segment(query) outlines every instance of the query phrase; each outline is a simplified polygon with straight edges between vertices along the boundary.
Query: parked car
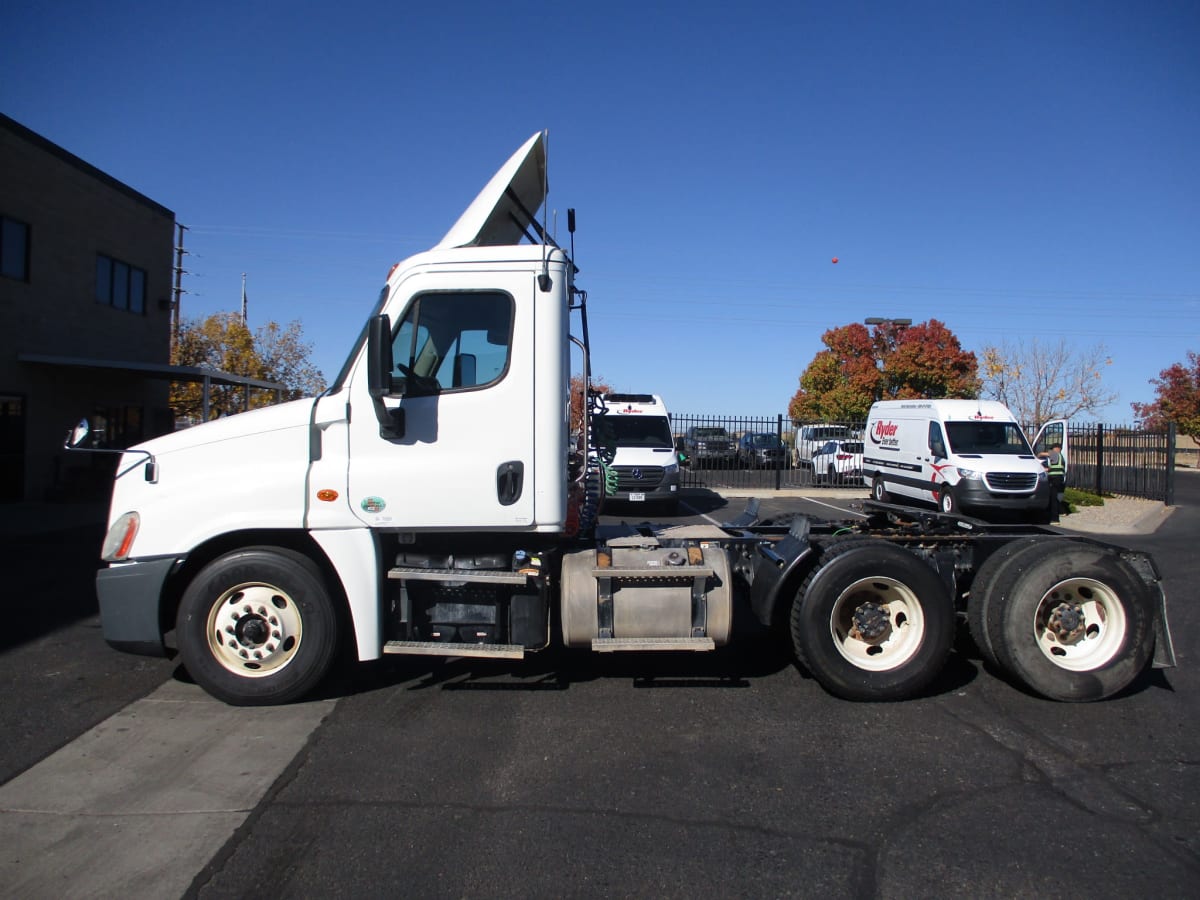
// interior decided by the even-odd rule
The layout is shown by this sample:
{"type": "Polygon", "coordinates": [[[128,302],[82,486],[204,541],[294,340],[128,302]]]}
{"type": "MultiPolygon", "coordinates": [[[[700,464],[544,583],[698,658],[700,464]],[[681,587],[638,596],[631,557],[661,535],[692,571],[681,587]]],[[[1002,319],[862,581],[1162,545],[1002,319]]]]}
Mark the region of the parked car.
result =
{"type": "Polygon", "coordinates": [[[778,435],[771,433],[746,433],[737,441],[736,456],[739,464],[752,468],[780,468],[785,466],[787,461],[787,450],[778,435]]]}
{"type": "Polygon", "coordinates": [[[812,455],[813,481],[823,480],[828,484],[845,483],[861,484],[864,445],[862,441],[838,440],[829,440],[812,455]]]}
{"type": "Polygon", "coordinates": [[[684,451],[692,464],[698,467],[706,463],[730,464],[734,461],[736,452],[733,440],[723,426],[692,426],[687,429],[684,438],[684,451]]]}
{"type": "Polygon", "coordinates": [[[830,440],[847,440],[853,437],[848,426],[842,425],[819,424],[817,425],[801,425],[796,427],[793,454],[793,462],[798,467],[812,464],[814,455],[830,440]]]}

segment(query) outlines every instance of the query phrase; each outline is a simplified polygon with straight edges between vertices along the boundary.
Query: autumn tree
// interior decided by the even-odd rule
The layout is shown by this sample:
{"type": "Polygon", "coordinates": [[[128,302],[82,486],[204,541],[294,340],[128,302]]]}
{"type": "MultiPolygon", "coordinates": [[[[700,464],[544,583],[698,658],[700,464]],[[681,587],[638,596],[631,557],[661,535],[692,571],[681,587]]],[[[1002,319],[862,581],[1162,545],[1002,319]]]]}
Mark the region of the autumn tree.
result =
{"type": "Polygon", "coordinates": [[[796,421],[846,421],[865,420],[871,404],[880,399],[974,397],[978,392],[977,361],[973,353],[963,350],[956,336],[940,321],[933,319],[907,328],[886,322],[871,329],[856,323],[829,330],[821,337],[826,349],[819,351],[800,377],[800,386],[789,406],[789,415],[796,421]]]}
{"type": "Polygon", "coordinates": [[[1142,427],[1153,429],[1165,429],[1167,424],[1173,422],[1180,434],[1200,438],[1200,354],[1189,352],[1187,356],[1187,364],[1176,363],[1161,371],[1158,378],[1149,380],[1156,388],[1156,398],[1151,404],[1132,403],[1133,411],[1142,427]]]}
{"type": "Polygon", "coordinates": [[[1046,343],[1033,338],[1028,341],[1020,340],[985,346],[983,350],[983,396],[1003,402],[1020,421],[1029,425],[1040,425],[1052,419],[1074,417],[1082,413],[1093,413],[1115,400],[1117,395],[1106,390],[1103,383],[1103,371],[1112,361],[1102,343],[1089,348],[1072,348],[1064,337],[1055,343],[1046,343]]]}
{"type": "MultiPolygon", "coordinates": [[[[573,434],[582,430],[583,417],[585,408],[583,395],[584,391],[584,380],[582,374],[571,375],[569,386],[570,400],[570,429],[573,434]]],[[[603,379],[593,378],[590,385],[594,392],[605,394],[611,393],[612,389],[603,379]]]]}
{"type": "MultiPolygon", "coordinates": [[[[211,370],[284,385],[280,399],[289,400],[314,395],[325,389],[324,376],[310,361],[311,346],[304,341],[301,323],[294,321],[283,327],[272,321],[251,332],[236,313],[218,313],[201,320],[188,320],[181,323],[178,338],[172,351],[172,364],[211,370]]],[[[202,385],[193,382],[172,382],[170,404],[177,418],[201,419],[203,413],[202,385]]],[[[245,411],[247,406],[246,387],[213,383],[209,393],[209,418],[245,411]]],[[[248,407],[255,408],[276,402],[275,392],[251,389],[248,407]]]]}

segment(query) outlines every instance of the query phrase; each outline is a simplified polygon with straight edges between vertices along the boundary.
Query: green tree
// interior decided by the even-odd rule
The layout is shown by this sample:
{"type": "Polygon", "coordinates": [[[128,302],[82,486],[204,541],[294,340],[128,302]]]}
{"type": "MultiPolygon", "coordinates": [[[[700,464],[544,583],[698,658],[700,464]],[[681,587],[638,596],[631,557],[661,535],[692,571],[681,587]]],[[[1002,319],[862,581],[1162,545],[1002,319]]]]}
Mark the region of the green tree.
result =
{"type": "Polygon", "coordinates": [[[974,397],[978,392],[978,365],[974,353],[963,351],[956,336],[940,321],[933,319],[907,328],[886,322],[871,329],[855,322],[828,331],[821,337],[826,349],[819,351],[800,377],[800,386],[789,406],[789,414],[796,421],[864,420],[872,403],[879,399],[974,397]]]}
{"type": "MultiPolygon", "coordinates": [[[[172,351],[172,364],[208,369],[284,385],[279,399],[288,400],[314,395],[325,389],[324,375],[310,362],[311,346],[304,342],[301,323],[294,321],[283,327],[270,321],[252,333],[235,313],[216,313],[204,319],[187,320],[181,323],[178,338],[172,351]]],[[[193,382],[172,382],[170,403],[177,419],[201,420],[203,413],[203,385],[193,382]]],[[[215,418],[243,411],[247,408],[246,388],[239,386],[211,384],[209,400],[209,418],[215,418]]],[[[250,389],[249,409],[276,403],[275,391],[250,389]]]]}
{"type": "Polygon", "coordinates": [[[1169,422],[1174,422],[1179,433],[1196,438],[1200,436],[1200,354],[1189,351],[1186,364],[1176,363],[1161,371],[1159,377],[1149,381],[1156,387],[1156,399],[1149,404],[1132,403],[1133,411],[1143,428],[1164,429],[1169,422]]]}

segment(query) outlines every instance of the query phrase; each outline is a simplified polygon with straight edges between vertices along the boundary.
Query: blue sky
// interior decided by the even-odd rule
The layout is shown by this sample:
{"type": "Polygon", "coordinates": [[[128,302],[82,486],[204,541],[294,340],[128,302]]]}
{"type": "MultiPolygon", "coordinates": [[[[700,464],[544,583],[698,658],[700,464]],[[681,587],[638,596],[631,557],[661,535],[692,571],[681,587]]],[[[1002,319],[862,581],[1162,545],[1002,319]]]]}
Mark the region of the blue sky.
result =
{"type": "Polygon", "coordinates": [[[1103,381],[1119,397],[1099,418],[1129,422],[1129,402],[1153,399],[1150,379],[1200,346],[1200,6],[1194,2],[817,3],[397,3],[59,2],[8,0],[0,10],[0,111],[175,211],[188,231],[185,317],[239,308],[242,272],[247,273],[251,324],[299,319],[321,370],[334,375],[393,262],[436,243],[498,166],[535,130],[550,129],[550,201],[565,241],[565,209],[577,208],[576,257],[587,292],[595,372],[618,389],[661,393],[676,412],[769,415],[784,411],[825,330],[872,316],[941,319],[971,351],[1008,339],[1105,345],[1112,360],[1103,381]]]}

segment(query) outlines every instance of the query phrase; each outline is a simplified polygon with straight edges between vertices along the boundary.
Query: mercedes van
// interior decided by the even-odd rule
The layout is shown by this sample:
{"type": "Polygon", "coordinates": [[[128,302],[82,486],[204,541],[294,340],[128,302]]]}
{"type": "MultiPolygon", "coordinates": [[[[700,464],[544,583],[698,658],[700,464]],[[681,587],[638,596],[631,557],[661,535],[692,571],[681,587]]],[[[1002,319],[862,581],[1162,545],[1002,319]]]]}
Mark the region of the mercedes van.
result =
{"type": "Polygon", "coordinates": [[[602,445],[616,448],[610,468],[615,474],[615,489],[610,477],[605,500],[653,505],[662,512],[674,513],[678,505],[680,472],[669,415],[661,397],[653,394],[611,393],[605,396],[606,411],[596,424],[602,445]]]}
{"type": "Polygon", "coordinates": [[[1050,489],[1047,473],[1010,411],[1001,402],[981,400],[916,400],[879,401],[870,408],[864,441],[863,478],[876,501],[913,500],[935,503],[944,514],[962,513],[987,518],[988,513],[1002,510],[1020,513],[1031,521],[1048,521],[1050,489]]]}

